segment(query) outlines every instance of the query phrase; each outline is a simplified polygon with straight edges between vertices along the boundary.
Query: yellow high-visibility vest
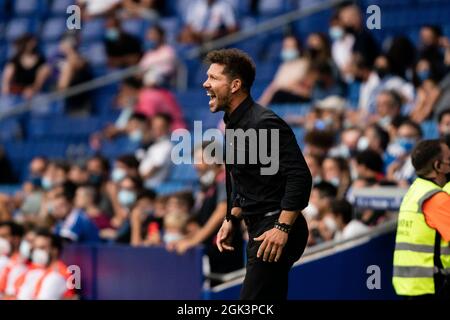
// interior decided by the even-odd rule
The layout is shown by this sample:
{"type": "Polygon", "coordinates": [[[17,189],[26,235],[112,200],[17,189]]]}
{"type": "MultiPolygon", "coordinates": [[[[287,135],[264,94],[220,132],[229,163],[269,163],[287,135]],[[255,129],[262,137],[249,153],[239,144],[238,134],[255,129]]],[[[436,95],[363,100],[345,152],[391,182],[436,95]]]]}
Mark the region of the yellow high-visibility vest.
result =
{"type": "MultiPolygon", "coordinates": [[[[422,209],[423,203],[434,195],[439,192],[443,192],[442,188],[430,181],[418,177],[413,183],[404,197],[399,212],[396,237],[396,242],[394,256],[393,285],[397,294],[407,296],[415,296],[435,293],[434,275],[438,270],[434,263],[434,250],[436,235],[437,231],[427,225],[422,209]]],[[[441,239],[440,258],[443,268],[442,272],[450,273],[450,250],[449,243],[441,239]]]]}

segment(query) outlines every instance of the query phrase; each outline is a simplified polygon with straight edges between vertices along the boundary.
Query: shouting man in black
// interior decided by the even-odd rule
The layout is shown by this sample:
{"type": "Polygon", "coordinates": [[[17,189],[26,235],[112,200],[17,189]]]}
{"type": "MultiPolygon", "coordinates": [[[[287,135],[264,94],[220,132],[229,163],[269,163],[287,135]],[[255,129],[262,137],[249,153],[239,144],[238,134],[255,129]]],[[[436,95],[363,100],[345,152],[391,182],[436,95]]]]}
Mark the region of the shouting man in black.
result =
{"type": "Polygon", "coordinates": [[[301,256],[305,248],[308,236],[307,224],[301,212],[308,204],[312,182],[312,177],[291,128],[273,112],[255,103],[249,93],[255,77],[255,66],[248,54],[236,49],[223,49],[210,52],[205,59],[209,67],[206,80],[203,85],[210,97],[209,106],[211,112],[225,111],[224,120],[226,125],[225,148],[225,158],[228,204],[226,217],[217,236],[217,246],[221,252],[234,249],[231,245],[233,230],[239,226],[239,222],[244,219],[249,233],[246,274],[241,292],[241,299],[271,299],[282,300],[287,299],[289,269],[301,256]],[[268,169],[266,158],[261,157],[261,152],[269,154],[274,163],[269,164],[277,170],[268,169]],[[238,161],[243,154],[245,161],[238,161]]]}

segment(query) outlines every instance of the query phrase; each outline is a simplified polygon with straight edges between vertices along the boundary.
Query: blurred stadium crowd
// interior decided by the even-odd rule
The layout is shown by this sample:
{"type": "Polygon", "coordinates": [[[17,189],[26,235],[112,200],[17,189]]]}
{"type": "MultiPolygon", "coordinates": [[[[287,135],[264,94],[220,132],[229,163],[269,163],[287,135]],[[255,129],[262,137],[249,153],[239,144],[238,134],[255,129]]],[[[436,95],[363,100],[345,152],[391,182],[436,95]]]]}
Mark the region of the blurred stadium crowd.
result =
{"type": "MultiPolygon", "coordinates": [[[[243,242],[246,238],[245,227],[234,238],[235,252],[219,255],[214,237],[226,213],[226,197],[223,166],[206,163],[202,151],[208,142],[194,146],[195,165],[173,165],[171,161],[172,142],[169,135],[178,128],[193,129],[193,120],[203,120],[204,128],[217,127],[224,130],[221,115],[210,115],[201,85],[206,76],[200,58],[188,66],[188,79],[196,85],[186,93],[177,89],[181,56],[189,49],[244,28],[240,21],[264,21],[266,10],[273,16],[295,8],[292,1],[278,1],[284,5],[272,9],[270,1],[187,0],[183,1],[133,0],[80,0],[82,30],[68,31],[65,26],[65,10],[73,1],[0,1],[2,48],[0,59],[2,74],[0,110],[4,113],[23,101],[36,101],[28,112],[0,119],[0,183],[5,185],[0,196],[0,294],[6,298],[29,299],[57,299],[73,297],[74,293],[66,288],[67,272],[58,257],[64,243],[121,243],[136,246],[164,246],[181,254],[193,246],[204,243],[211,273],[226,273],[243,267],[243,242]],[[107,73],[137,65],[141,71],[117,84],[71,96],[49,104],[39,98],[44,92],[63,91],[107,73]]],[[[297,32],[295,27],[287,26],[270,47],[261,39],[259,52],[251,50],[253,43],[240,46],[255,58],[258,76],[253,95],[259,103],[272,109],[291,124],[315,180],[309,205],[304,211],[310,230],[309,245],[351,238],[390,218],[393,213],[385,210],[360,209],[354,206],[354,191],[361,188],[384,186],[407,187],[415,177],[410,157],[414,145],[424,138],[450,135],[450,42],[439,22],[450,12],[444,1],[435,1],[435,9],[426,23],[407,21],[418,31],[415,39],[397,28],[391,36],[381,39],[366,27],[361,8],[349,2],[327,11],[327,23],[316,27],[324,32],[297,32]]],[[[408,10],[420,0],[386,1],[408,10]]]]}

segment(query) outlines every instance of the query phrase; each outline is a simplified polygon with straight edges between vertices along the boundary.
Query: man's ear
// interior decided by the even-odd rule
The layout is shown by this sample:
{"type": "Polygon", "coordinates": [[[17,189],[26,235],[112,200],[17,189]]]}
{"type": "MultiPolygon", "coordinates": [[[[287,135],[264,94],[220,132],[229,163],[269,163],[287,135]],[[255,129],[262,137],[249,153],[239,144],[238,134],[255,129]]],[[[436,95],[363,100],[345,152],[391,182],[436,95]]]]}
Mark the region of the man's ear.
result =
{"type": "Polygon", "coordinates": [[[231,83],[231,92],[234,93],[235,93],[241,89],[242,85],[242,81],[238,78],[236,79],[234,79],[231,83]]]}

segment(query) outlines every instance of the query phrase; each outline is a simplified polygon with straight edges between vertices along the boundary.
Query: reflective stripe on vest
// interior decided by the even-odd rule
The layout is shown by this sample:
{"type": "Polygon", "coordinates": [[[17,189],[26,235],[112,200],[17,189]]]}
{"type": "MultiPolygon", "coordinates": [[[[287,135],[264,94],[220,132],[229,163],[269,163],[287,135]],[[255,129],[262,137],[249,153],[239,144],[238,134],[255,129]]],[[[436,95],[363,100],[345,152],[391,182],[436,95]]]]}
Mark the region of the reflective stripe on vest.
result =
{"type": "MultiPolygon", "coordinates": [[[[432,294],[435,292],[434,279],[434,274],[438,272],[438,268],[434,264],[434,253],[436,230],[427,225],[422,209],[423,203],[437,193],[442,192],[442,188],[431,182],[425,179],[417,178],[404,196],[399,212],[394,257],[393,284],[397,294],[402,295],[413,296],[427,294],[432,294]]],[[[441,240],[441,261],[444,268],[441,272],[450,272],[450,250],[449,243],[441,240]]]]}

